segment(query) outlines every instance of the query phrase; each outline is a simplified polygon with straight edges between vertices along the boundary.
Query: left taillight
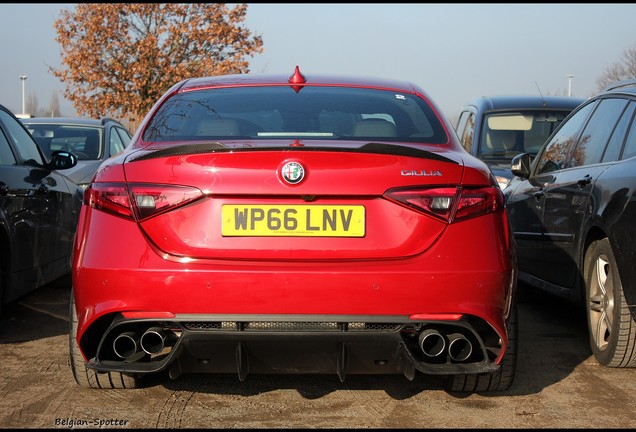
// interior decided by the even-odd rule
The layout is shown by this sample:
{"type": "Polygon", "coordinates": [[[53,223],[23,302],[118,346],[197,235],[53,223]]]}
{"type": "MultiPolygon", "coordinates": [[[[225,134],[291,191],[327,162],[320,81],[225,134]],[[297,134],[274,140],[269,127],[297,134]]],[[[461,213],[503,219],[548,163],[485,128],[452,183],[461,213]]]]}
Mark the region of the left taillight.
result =
{"type": "Polygon", "coordinates": [[[436,217],[449,223],[455,222],[498,211],[504,208],[504,195],[498,187],[489,186],[478,188],[458,187],[393,189],[384,194],[385,198],[419,212],[436,217]]]}
{"type": "Polygon", "coordinates": [[[203,196],[203,192],[196,188],[187,186],[171,185],[142,184],[108,183],[92,183],[86,190],[84,194],[84,204],[92,208],[113,214],[125,218],[141,220],[166,212],[191,202],[203,196]]]}

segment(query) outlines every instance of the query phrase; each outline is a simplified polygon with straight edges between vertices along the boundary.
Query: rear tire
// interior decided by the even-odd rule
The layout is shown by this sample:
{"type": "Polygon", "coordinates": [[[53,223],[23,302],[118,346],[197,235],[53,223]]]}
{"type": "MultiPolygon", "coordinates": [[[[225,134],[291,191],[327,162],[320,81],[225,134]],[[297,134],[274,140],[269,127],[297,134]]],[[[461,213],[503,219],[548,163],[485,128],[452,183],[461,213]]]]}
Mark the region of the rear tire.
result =
{"type": "Polygon", "coordinates": [[[76,339],[78,328],[78,323],[73,291],[71,291],[70,298],[70,311],[69,315],[70,319],[69,344],[70,353],[69,358],[69,363],[71,371],[76,382],[81,386],[87,388],[114,389],[131,389],[139,387],[139,381],[136,376],[115,372],[100,373],[88,368],[86,362],[81,353],[76,339]]]}
{"type": "Polygon", "coordinates": [[[621,280],[611,246],[607,237],[590,244],[585,254],[584,269],[587,320],[590,339],[590,347],[595,358],[602,366],[619,368],[636,366],[636,325],[625,299],[621,280]]]}
{"type": "Polygon", "coordinates": [[[512,309],[508,324],[508,333],[509,331],[508,345],[500,366],[500,369],[495,372],[482,374],[471,374],[449,375],[446,380],[446,390],[450,392],[482,392],[503,391],[508,390],[513,383],[516,371],[518,347],[517,343],[518,331],[518,318],[517,305],[515,300],[512,309]]]}

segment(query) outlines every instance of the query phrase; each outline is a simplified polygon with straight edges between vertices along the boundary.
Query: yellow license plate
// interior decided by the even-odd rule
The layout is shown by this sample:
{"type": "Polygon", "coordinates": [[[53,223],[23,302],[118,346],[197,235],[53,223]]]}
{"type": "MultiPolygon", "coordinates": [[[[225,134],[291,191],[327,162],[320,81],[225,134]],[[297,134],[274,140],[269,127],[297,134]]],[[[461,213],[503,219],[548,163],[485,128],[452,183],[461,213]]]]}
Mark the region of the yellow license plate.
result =
{"type": "Polygon", "coordinates": [[[362,237],[365,233],[365,206],[327,205],[222,205],[222,236],[303,236],[326,237],[362,237]]]}

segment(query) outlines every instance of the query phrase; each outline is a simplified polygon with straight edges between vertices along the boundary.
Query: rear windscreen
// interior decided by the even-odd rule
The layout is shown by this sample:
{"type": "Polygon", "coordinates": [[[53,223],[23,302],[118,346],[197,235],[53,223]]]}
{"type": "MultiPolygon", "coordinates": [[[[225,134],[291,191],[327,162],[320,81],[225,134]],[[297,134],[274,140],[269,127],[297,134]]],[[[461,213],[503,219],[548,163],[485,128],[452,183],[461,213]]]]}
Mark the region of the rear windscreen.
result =
{"type": "Polygon", "coordinates": [[[448,141],[445,130],[434,111],[425,99],[412,94],[388,90],[336,87],[305,86],[297,92],[288,86],[245,87],[198,90],[176,94],[165,102],[154,116],[144,131],[143,140],[156,142],[216,139],[295,139],[346,140],[421,142],[442,144],[448,141]]]}

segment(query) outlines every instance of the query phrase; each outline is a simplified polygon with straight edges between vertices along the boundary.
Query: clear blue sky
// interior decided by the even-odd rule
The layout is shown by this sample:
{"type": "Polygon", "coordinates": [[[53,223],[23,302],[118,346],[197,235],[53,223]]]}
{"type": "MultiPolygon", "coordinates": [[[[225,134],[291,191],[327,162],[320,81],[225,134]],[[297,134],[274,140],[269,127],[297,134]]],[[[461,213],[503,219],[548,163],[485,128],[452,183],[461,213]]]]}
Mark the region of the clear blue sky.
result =
{"type": "MultiPolygon", "coordinates": [[[[246,27],[263,37],[265,51],[250,60],[250,69],[256,73],[291,73],[297,64],[305,74],[331,73],[385,77],[408,80],[422,86],[453,121],[461,106],[478,96],[501,94],[538,94],[537,85],[544,95],[566,95],[568,90],[568,75],[575,75],[571,80],[573,96],[590,97],[596,89],[596,81],[608,67],[621,59],[625,50],[636,47],[636,4],[559,4],[537,3],[490,4],[454,3],[424,4],[347,4],[329,3],[305,4],[252,3],[248,5],[246,27]]],[[[1,4],[0,49],[0,103],[17,113],[22,113],[22,82],[18,76],[26,74],[25,95],[35,94],[40,109],[48,107],[56,91],[63,116],[76,115],[72,104],[63,98],[63,85],[47,71],[49,66],[60,68],[60,50],[53,25],[63,8],[72,8],[73,4],[1,4]]]]}

